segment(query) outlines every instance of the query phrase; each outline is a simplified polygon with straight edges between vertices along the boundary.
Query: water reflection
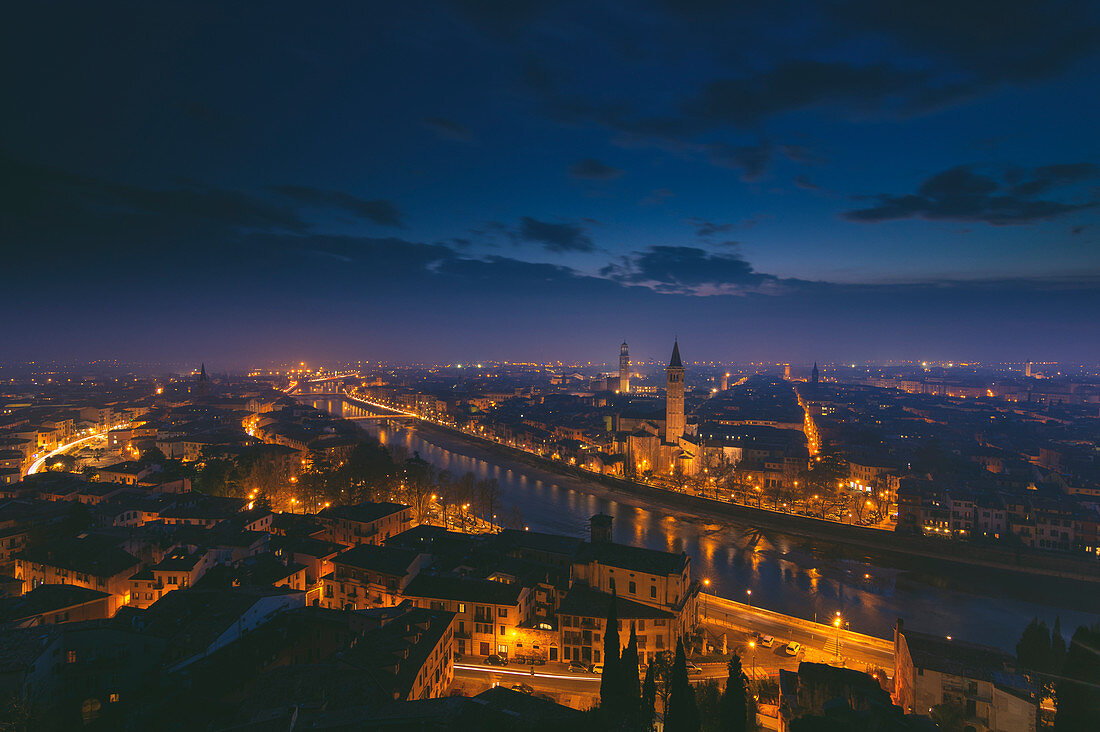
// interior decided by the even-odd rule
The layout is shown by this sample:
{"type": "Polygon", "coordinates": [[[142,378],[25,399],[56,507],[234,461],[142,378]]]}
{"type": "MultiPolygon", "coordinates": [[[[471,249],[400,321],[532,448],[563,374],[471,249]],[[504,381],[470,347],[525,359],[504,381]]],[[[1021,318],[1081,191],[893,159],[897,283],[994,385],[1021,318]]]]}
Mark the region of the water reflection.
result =
{"type": "MultiPolygon", "coordinates": [[[[686,551],[692,558],[693,576],[710,579],[712,592],[743,602],[751,589],[751,604],[810,619],[832,615],[839,609],[853,630],[887,637],[896,618],[901,617],[913,628],[1013,649],[1022,629],[1033,616],[1045,619],[1050,626],[1058,615],[1068,636],[1078,624],[1097,622],[1097,616],[1086,611],[1100,607],[1100,587],[1019,577],[985,570],[932,565],[925,561],[848,556],[834,548],[771,532],[701,519],[679,512],[675,517],[660,507],[633,505],[633,499],[601,485],[560,476],[503,458],[478,446],[436,431],[425,433],[397,423],[365,421],[361,425],[387,445],[399,445],[443,469],[459,475],[471,471],[479,478],[497,477],[507,509],[517,506],[530,530],[585,537],[589,517],[600,511],[614,515],[616,540],[676,553],[686,551]]],[[[317,407],[339,410],[339,404],[317,403],[317,407]]]]}

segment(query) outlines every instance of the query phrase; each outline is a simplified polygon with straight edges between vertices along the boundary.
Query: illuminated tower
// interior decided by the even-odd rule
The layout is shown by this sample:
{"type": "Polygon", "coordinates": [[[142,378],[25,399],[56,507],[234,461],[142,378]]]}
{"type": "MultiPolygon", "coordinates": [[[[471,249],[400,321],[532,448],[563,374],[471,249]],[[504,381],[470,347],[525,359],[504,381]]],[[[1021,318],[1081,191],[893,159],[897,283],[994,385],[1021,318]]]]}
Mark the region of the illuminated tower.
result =
{"type": "Polygon", "coordinates": [[[630,366],[631,366],[628,348],[628,344],[624,341],[621,346],[619,365],[619,389],[620,393],[629,393],[630,389],[630,366]]]}
{"type": "Polygon", "coordinates": [[[788,363],[784,365],[784,379],[789,381],[791,378],[791,365],[788,363]]]}
{"type": "Polygon", "coordinates": [[[1027,361],[1025,371],[1025,375],[1028,379],[1032,377],[1032,361],[1027,361]]]}
{"type": "Polygon", "coordinates": [[[731,375],[728,371],[723,376],[721,382],[721,391],[726,391],[729,387],[729,379],[731,375]]]}
{"type": "Polygon", "coordinates": [[[678,348],[678,342],[675,342],[667,373],[665,440],[669,443],[676,443],[685,430],[685,370],[683,366],[678,348]]]}

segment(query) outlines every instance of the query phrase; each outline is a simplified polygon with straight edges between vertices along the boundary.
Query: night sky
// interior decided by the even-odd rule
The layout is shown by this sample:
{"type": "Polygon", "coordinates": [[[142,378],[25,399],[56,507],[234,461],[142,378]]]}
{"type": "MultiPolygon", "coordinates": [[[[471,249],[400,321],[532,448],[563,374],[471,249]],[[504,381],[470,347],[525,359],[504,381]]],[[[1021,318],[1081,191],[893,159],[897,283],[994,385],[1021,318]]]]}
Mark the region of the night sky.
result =
{"type": "Polygon", "coordinates": [[[928,0],[920,2],[543,2],[472,0],[432,3],[20,3],[6,8],[0,35],[0,70],[6,110],[0,117],[0,241],[3,245],[1,360],[201,360],[224,367],[294,359],[482,360],[614,360],[624,338],[637,358],[665,357],[678,334],[685,360],[857,361],[867,359],[1100,360],[1100,3],[928,0]]]}

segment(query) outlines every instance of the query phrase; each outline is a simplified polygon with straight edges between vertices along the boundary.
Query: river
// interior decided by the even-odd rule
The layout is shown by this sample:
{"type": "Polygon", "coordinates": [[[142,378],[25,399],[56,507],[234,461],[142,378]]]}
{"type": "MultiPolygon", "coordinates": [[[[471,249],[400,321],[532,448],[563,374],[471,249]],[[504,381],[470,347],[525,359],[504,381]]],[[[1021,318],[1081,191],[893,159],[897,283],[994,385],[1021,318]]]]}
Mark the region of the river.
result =
{"type": "MultiPolygon", "coordinates": [[[[500,455],[498,451],[436,429],[424,430],[408,424],[363,420],[358,423],[386,445],[399,446],[458,476],[470,471],[480,478],[497,478],[504,504],[501,515],[516,506],[529,530],[586,537],[589,517],[600,512],[613,515],[615,541],[691,555],[693,578],[710,580],[710,592],[802,618],[833,617],[839,609],[851,630],[887,638],[897,618],[903,618],[908,628],[1012,650],[1025,625],[1035,616],[1052,625],[1058,616],[1067,642],[1077,625],[1100,622],[1100,585],[1035,577],[919,559],[876,557],[786,535],[649,505],[646,499],[618,492],[600,483],[556,474],[500,455]]],[[[316,406],[342,413],[339,403],[317,402],[316,406]]]]}

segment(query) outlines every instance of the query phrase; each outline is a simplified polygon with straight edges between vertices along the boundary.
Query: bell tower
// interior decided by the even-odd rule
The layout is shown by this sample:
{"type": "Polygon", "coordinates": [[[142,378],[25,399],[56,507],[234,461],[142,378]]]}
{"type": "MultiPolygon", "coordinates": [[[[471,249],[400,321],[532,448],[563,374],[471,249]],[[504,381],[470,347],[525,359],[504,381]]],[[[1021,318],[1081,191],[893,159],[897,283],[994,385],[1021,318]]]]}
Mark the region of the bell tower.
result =
{"type": "Polygon", "coordinates": [[[665,438],[666,443],[676,443],[685,432],[685,372],[676,341],[674,347],[669,365],[666,370],[667,374],[665,438]]]}
{"type": "Polygon", "coordinates": [[[628,344],[624,341],[621,346],[619,364],[619,392],[625,394],[630,392],[630,370],[631,364],[629,355],[628,344]]]}

